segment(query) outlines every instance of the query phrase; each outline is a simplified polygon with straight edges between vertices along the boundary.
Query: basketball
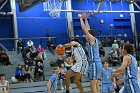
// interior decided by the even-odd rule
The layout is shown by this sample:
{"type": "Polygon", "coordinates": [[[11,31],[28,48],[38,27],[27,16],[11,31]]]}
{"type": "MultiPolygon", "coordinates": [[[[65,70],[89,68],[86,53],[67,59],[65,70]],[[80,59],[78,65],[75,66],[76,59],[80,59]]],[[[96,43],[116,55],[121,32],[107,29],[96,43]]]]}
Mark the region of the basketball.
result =
{"type": "Polygon", "coordinates": [[[59,55],[64,55],[65,51],[65,48],[61,46],[57,46],[56,49],[56,53],[59,55]]]}

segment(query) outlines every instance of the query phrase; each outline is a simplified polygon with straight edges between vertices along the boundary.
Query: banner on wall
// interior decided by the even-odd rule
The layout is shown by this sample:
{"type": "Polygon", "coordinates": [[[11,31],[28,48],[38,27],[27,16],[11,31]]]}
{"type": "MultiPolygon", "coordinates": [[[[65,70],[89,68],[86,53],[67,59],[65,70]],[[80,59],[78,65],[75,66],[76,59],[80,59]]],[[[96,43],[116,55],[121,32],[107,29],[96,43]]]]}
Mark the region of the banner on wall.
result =
{"type": "Polygon", "coordinates": [[[40,3],[46,1],[44,0],[15,0],[18,2],[19,6],[19,11],[22,12],[26,11],[27,10],[40,3]]]}

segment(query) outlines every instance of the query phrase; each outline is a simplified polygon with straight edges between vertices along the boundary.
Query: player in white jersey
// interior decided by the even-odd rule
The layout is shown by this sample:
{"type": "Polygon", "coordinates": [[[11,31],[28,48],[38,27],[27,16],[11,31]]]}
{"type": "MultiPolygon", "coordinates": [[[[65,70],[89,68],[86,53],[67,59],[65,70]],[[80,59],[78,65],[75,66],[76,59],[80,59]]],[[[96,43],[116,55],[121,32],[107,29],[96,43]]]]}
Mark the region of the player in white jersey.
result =
{"type": "Polygon", "coordinates": [[[5,74],[1,74],[0,77],[0,93],[9,93],[9,83],[6,79],[5,81],[5,74]]]}
{"type": "Polygon", "coordinates": [[[80,91],[80,93],[84,93],[84,91],[82,85],[80,81],[83,75],[84,74],[85,74],[88,69],[88,63],[86,55],[84,50],[80,44],[79,44],[77,39],[72,39],[70,43],[68,44],[66,44],[62,47],[68,48],[66,47],[71,47],[72,51],[72,55],[74,60],[76,61],[72,67],[71,66],[70,70],[67,71],[65,79],[66,81],[66,93],[69,93],[70,82],[70,78],[74,76],[74,81],[80,91]]]}

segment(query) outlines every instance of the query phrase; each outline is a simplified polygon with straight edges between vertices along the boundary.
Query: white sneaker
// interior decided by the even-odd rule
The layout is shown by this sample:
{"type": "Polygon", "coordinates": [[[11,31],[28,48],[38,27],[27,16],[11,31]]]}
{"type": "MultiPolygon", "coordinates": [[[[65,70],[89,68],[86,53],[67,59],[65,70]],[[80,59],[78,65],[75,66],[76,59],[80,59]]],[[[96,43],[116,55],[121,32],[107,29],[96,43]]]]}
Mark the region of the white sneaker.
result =
{"type": "MultiPolygon", "coordinates": [[[[72,89],[72,87],[69,87],[69,89],[72,89]]],[[[66,85],[65,88],[66,90],[66,85]]]]}
{"type": "Polygon", "coordinates": [[[72,87],[69,87],[69,89],[72,89],[72,87]]]}
{"type": "Polygon", "coordinates": [[[61,90],[64,90],[64,87],[61,87],[61,90]]]}

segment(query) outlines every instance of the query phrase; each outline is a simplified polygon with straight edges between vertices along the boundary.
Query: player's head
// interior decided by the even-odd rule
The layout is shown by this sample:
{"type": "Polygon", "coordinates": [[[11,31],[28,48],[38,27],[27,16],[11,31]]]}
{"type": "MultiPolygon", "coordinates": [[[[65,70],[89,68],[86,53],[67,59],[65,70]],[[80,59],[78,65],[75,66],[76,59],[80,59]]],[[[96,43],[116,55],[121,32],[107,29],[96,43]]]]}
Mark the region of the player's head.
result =
{"type": "Polygon", "coordinates": [[[89,29],[91,30],[88,30],[91,35],[94,36],[95,36],[95,30],[93,29],[89,29]]]}
{"type": "Polygon", "coordinates": [[[0,80],[5,80],[5,74],[0,74],[0,80]]]}
{"type": "Polygon", "coordinates": [[[106,60],[104,60],[104,67],[107,68],[108,68],[109,64],[109,62],[106,58],[106,60]]]}
{"type": "Polygon", "coordinates": [[[122,44],[120,48],[121,55],[123,56],[129,54],[133,54],[134,53],[134,49],[133,45],[129,43],[124,43],[126,44],[122,44]]]}
{"type": "Polygon", "coordinates": [[[69,41],[71,42],[75,41],[73,42],[78,42],[79,44],[79,42],[78,38],[73,38],[69,41]]]}

